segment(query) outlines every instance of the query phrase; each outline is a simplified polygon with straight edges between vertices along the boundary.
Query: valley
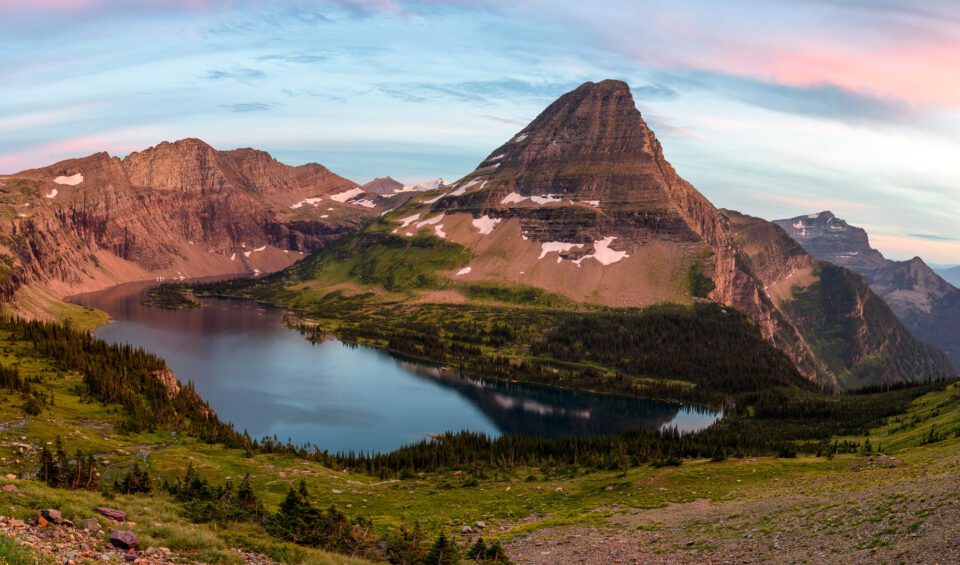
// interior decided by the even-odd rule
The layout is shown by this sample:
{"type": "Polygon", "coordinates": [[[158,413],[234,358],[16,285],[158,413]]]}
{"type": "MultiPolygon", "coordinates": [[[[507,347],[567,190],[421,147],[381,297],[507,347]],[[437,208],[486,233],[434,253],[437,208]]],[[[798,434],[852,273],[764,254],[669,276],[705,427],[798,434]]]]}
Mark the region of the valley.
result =
{"type": "Polygon", "coordinates": [[[952,532],[960,520],[955,491],[960,451],[960,385],[949,354],[927,341],[887,287],[773,222],[716,207],[673,169],[624,82],[587,82],[560,97],[462,179],[406,186],[386,176],[359,186],[316,164],[290,167],[252,148],[221,152],[194,138],[156,146],[120,159],[102,153],[0,178],[11,217],[3,235],[7,316],[0,325],[0,434],[3,501],[13,518],[0,522],[0,530],[31,541],[21,550],[69,562],[70,528],[37,513],[52,508],[86,529],[82,558],[152,562],[426,563],[687,562],[708,560],[855,561],[960,557],[952,532]],[[135,547],[109,533],[110,547],[96,529],[122,529],[135,547]],[[105,506],[128,513],[118,520],[93,510],[105,506]]]}

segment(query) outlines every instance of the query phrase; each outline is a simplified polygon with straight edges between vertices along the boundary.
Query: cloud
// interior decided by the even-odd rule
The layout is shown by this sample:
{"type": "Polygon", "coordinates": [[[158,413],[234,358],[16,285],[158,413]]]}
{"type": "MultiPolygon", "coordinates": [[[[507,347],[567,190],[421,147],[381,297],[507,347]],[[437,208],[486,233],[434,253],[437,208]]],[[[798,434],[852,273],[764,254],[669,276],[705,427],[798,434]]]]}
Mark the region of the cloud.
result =
{"type": "Polygon", "coordinates": [[[415,82],[403,83],[389,83],[379,85],[379,92],[406,102],[424,103],[444,100],[449,101],[474,103],[484,105],[499,102],[507,102],[515,98],[551,100],[579,86],[580,82],[534,82],[512,79],[500,79],[483,81],[468,81],[452,83],[415,82]]]}
{"type": "Polygon", "coordinates": [[[257,61],[262,62],[277,62],[299,64],[309,64],[327,61],[331,58],[327,55],[322,55],[306,53],[288,53],[286,54],[274,54],[257,57],[257,61]]]}
{"type": "Polygon", "coordinates": [[[802,86],[790,85],[768,80],[701,70],[682,70],[657,73],[658,78],[683,91],[710,91],[757,107],[789,114],[839,121],[851,124],[900,124],[919,123],[921,117],[918,111],[903,100],[853,92],[837,85],[828,83],[802,86]]]}
{"type": "Polygon", "coordinates": [[[909,234],[909,238],[910,237],[931,241],[946,242],[950,242],[959,241],[954,237],[949,237],[931,234],[917,233],[913,233],[909,234]]]}
{"type": "Polygon", "coordinates": [[[496,122],[501,123],[513,125],[524,126],[529,122],[526,120],[515,118],[510,118],[498,116],[490,114],[478,114],[479,117],[496,122]]]}
{"type": "Polygon", "coordinates": [[[244,113],[268,111],[280,105],[272,102],[252,102],[248,103],[221,104],[220,107],[235,113],[244,113]]]}
{"type": "Polygon", "coordinates": [[[228,70],[211,70],[206,73],[205,78],[211,80],[226,80],[231,79],[239,82],[248,83],[257,80],[265,79],[268,75],[263,71],[250,68],[235,68],[228,70]]]}

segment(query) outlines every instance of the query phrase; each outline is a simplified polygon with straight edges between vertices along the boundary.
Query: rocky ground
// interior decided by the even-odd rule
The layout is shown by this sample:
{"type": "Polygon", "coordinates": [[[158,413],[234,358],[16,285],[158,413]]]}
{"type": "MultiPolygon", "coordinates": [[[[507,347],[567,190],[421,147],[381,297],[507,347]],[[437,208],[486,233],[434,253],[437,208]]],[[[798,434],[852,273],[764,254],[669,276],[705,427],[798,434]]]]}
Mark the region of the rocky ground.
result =
{"type": "Polygon", "coordinates": [[[894,458],[878,458],[853,466],[850,473],[834,477],[817,477],[762,493],[752,499],[711,502],[703,499],[650,510],[633,509],[614,513],[605,523],[590,526],[580,525],[538,530],[504,545],[510,557],[520,563],[831,563],[960,563],[960,459],[952,458],[935,469],[903,466],[894,458]]]}
{"type": "MultiPolygon", "coordinates": [[[[56,509],[41,509],[35,519],[25,520],[0,516],[0,535],[16,540],[17,544],[47,562],[67,565],[97,562],[156,564],[179,563],[197,563],[196,557],[187,552],[178,552],[162,547],[141,547],[139,537],[131,531],[122,528],[131,522],[119,522],[117,527],[104,532],[99,520],[91,517],[76,524],[63,518],[56,509]]],[[[268,557],[255,553],[238,550],[233,550],[240,562],[258,565],[264,565],[277,563],[268,557]]]]}

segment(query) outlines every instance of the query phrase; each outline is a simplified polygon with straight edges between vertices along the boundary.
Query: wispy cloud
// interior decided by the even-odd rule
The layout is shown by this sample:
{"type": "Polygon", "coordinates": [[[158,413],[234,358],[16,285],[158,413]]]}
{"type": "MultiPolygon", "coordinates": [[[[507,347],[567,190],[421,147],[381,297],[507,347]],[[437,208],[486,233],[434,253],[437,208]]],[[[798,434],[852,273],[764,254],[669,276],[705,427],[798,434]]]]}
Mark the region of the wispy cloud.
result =
{"type": "Polygon", "coordinates": [[[242,68],[223,69],[209,70],[203,78],[211,80],[226,80],[230,79],[242,82],[250,82],[255,80],[259,80],[267,78],[267,73],[258,69],[246,68],[242,68]]]}
{"type": "Polygon", "coordinates": [[[280,105],[272,102],[250,102],[246,103],[222,104],[221,107],[235,113],[261,112],[270,110],[280,105]]]}
{"type": "Polygon", "coordinates": [[[939,235],[919,233],[913,233],[909,234],[910,237],[933,241],[951,242],[958,241],[958,238],[939,235]]]}
{"type": "Polygon", "coordinates": [[[682,91],[710,91],[760,108],[808,117],[826,119],[854,124],[897,124],[916,123],[920,118],[918,111],[905,101],[868,94],[857,93],[834,84],[826,83],[804,86],[797,86],[749,77],[699,70],[683,70],[657,73],[659,79],[682,91]]]}
{"type": "Polygon", "coordinates": [[[416,82],[380,84],[379,89],[383,94],[408,102],[428,102],[441,100],[487,104],[495,101],[501,102],[519,97],[526,99],[551,100],[579,85],[579,82],[532,82],[514,79],[497,79],[499,80],[469,81],[448,83],[416,82]]]}

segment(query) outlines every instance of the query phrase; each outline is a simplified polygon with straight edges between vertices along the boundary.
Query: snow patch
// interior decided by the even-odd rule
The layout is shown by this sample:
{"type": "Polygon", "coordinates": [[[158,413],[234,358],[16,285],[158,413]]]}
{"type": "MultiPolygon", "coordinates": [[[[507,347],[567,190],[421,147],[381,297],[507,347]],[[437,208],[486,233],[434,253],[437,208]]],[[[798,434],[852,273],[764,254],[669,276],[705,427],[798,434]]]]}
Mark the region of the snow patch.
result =
{"type": "Polygon", "coordinates": [[[556,202],[560,202],[562,200],[557,195],[549,194],[538,196],[531,196],[530,199],[537,204],[542,205],[556,202]]]}
{"type": "Polygon", "coordinates": [[[600,200],[585,200],[584,203],[596,208],[599,208],[600,204],[600,200]]]}
{"type": "Polygon", "coordinates": [[[528,136],[528,134],[524,133],[518,135],[511,141],[516,143],[524,141],[528,136]]]}
{"type": "Polygon", "coordinates": [[[56,197],[58,195],[59,191],[56,189],[51,189],[50,193],[45,194],[45,198],[52,199],[56,197]]]}
{"type": "Polygon", "coordinates": [[[518,193],[512,192],[502,199],[500,203],[503,204],[508,204],[519,203],[529,198],[529,197],[522,196],[518,193]]]}
{"type": "Polygon", "coordinates": [[[478,229],[481,235],[486,235],[491,233],[496,225],[503,220],[500,218],[493,218],[487,215],[485,215],[472,220],[472,225],[478,229]]]}
{"type": "MultiPolygon", "coordinates": [[[[541,253],[537,259],[543,259],[548,254],[553,252],[560,253],[569,251],[575,248],[581,247],[585,244],[570,243],[554,241],[556,242],[545,242],[541,244],[541,253]]],[[[558,263],[562,258],[563,257],[558,257],[558,263]]]]}
{"type": "Polygon", "coordinates": [[[314,197],[312,198],[307,198],[300,201],[290,206],[290,208],[294,209],[298,209],[302,207],[306,204],[308,204],[315,207],[322,201],[322,197],[314,197]]]}
{"type": "Polygon", "coordinates": [[[412,223],[420,218],[421,214],[418,213],[399,220],[400,224],[400,228],[406,228],[412,223]]]}
{"type": "Polygon", "coordinates": [[[258,275],[262,272],[260,270],[256,269],[254,269],[253,272],[254,275],[258,275]]]}
{"type": "Polygon", "coordinates": [[[423,203],[426,204],[433,204],[440,200],[442,198],[448,195],[444,194],[441,194],[436,197],[429,200],[424,201],[423,203]]]}
{"type": "Polygon", "coordinates": [[[441,214],[425,220],[419,222],[415,225],[418,229],[423,227],[427,225],[435,225],[442,221],[444,217],[443,212],[441,214]]]}
{"type": "Polygon", "coordinates": [[[243,254],[246,257],[250,257],[252,253],[251,251],[244,251],[243,254]]]}
{"type": "Polygon", "coordinates": [[[361,199],[363,200],[358,200],[352,203],[354,204],[369,208],[374,208],[378,205],[373,201],[365,199],[361,199]]]}
{"type": "Polygon", "coordinates": [[[325,219],[330,217],[329,216],[328,214],[324,214],[320,216],[321,219],[325,219]]]}
{"type": "Polygon", "coordinates": [[[230,257],[230,261],[235,261],[236,257],[236,253],[232,253],[230,257]]]}
{"type": "Polygon", "coordinates": [[[465,275],[470,273],[472,269],[468,266],[461,269],[455,275],[460,276],[465,275]]]}
{"type": "MultiPolygon", "coordinates": [[[[458,196],[462,195],[469,189],[474,186],[482,182],[478,179],[473,179],[461,187],[445,196],[458,196]]],[[[483,181],[484,184],[487,181],[483,181]]]]}
{"type": "Polygon", "coordinates": [[[54,179],[54,183],[62,185],[75,186],[83,182],[84,178],[81,173],[79,173],[69,176],[59,176],[54,179]]]}
{"type": "Polygon", "coordinates": [[[366,192],[362,189],[356,186],[356,188],[349,190],[330,196],[330,199],[338,202],[343,203],[352,198],[358,197],[366,192]]]}
{"type": "Polygon", "coordinates": [[[496,161],[501,159],[505,157],[505,154],[501,153],[491,158],[490,161],[496,161]]]}
{"type": "MultiPolygon", "coordinates": [[[[445,185],[445,182],[443,178],[439,178],[435,179],[430,179],[422,181],[410,188],[410,191],[423,191],[439,189],[445,185]]],[[[404,187],[405,192],[407,187],[404,187]]]]}
{"type": "Polygon", "coordinates": [[[262,246],[254,249],[253,251],[256,252],[261,252],[265,250],[266,249],[266,245],[262,246]]]}
{"type": "Polygon", "coordinates": [[[610,265],[618,262],[630,256],[624,251],[616,251],[609,248],[610,244],[617,238],[614,236],[609,236],[601,240],[594,241],[594,253],[586,255],[575,261],[579,267],[584,260],[592,258],[604,265],[610,265]]]}
{"type": "Polygon", "coordinates": [[[447,234],[443,231],[443,226],[442,224],[434,227],[437,236],[445,239],[447,234]]]}

